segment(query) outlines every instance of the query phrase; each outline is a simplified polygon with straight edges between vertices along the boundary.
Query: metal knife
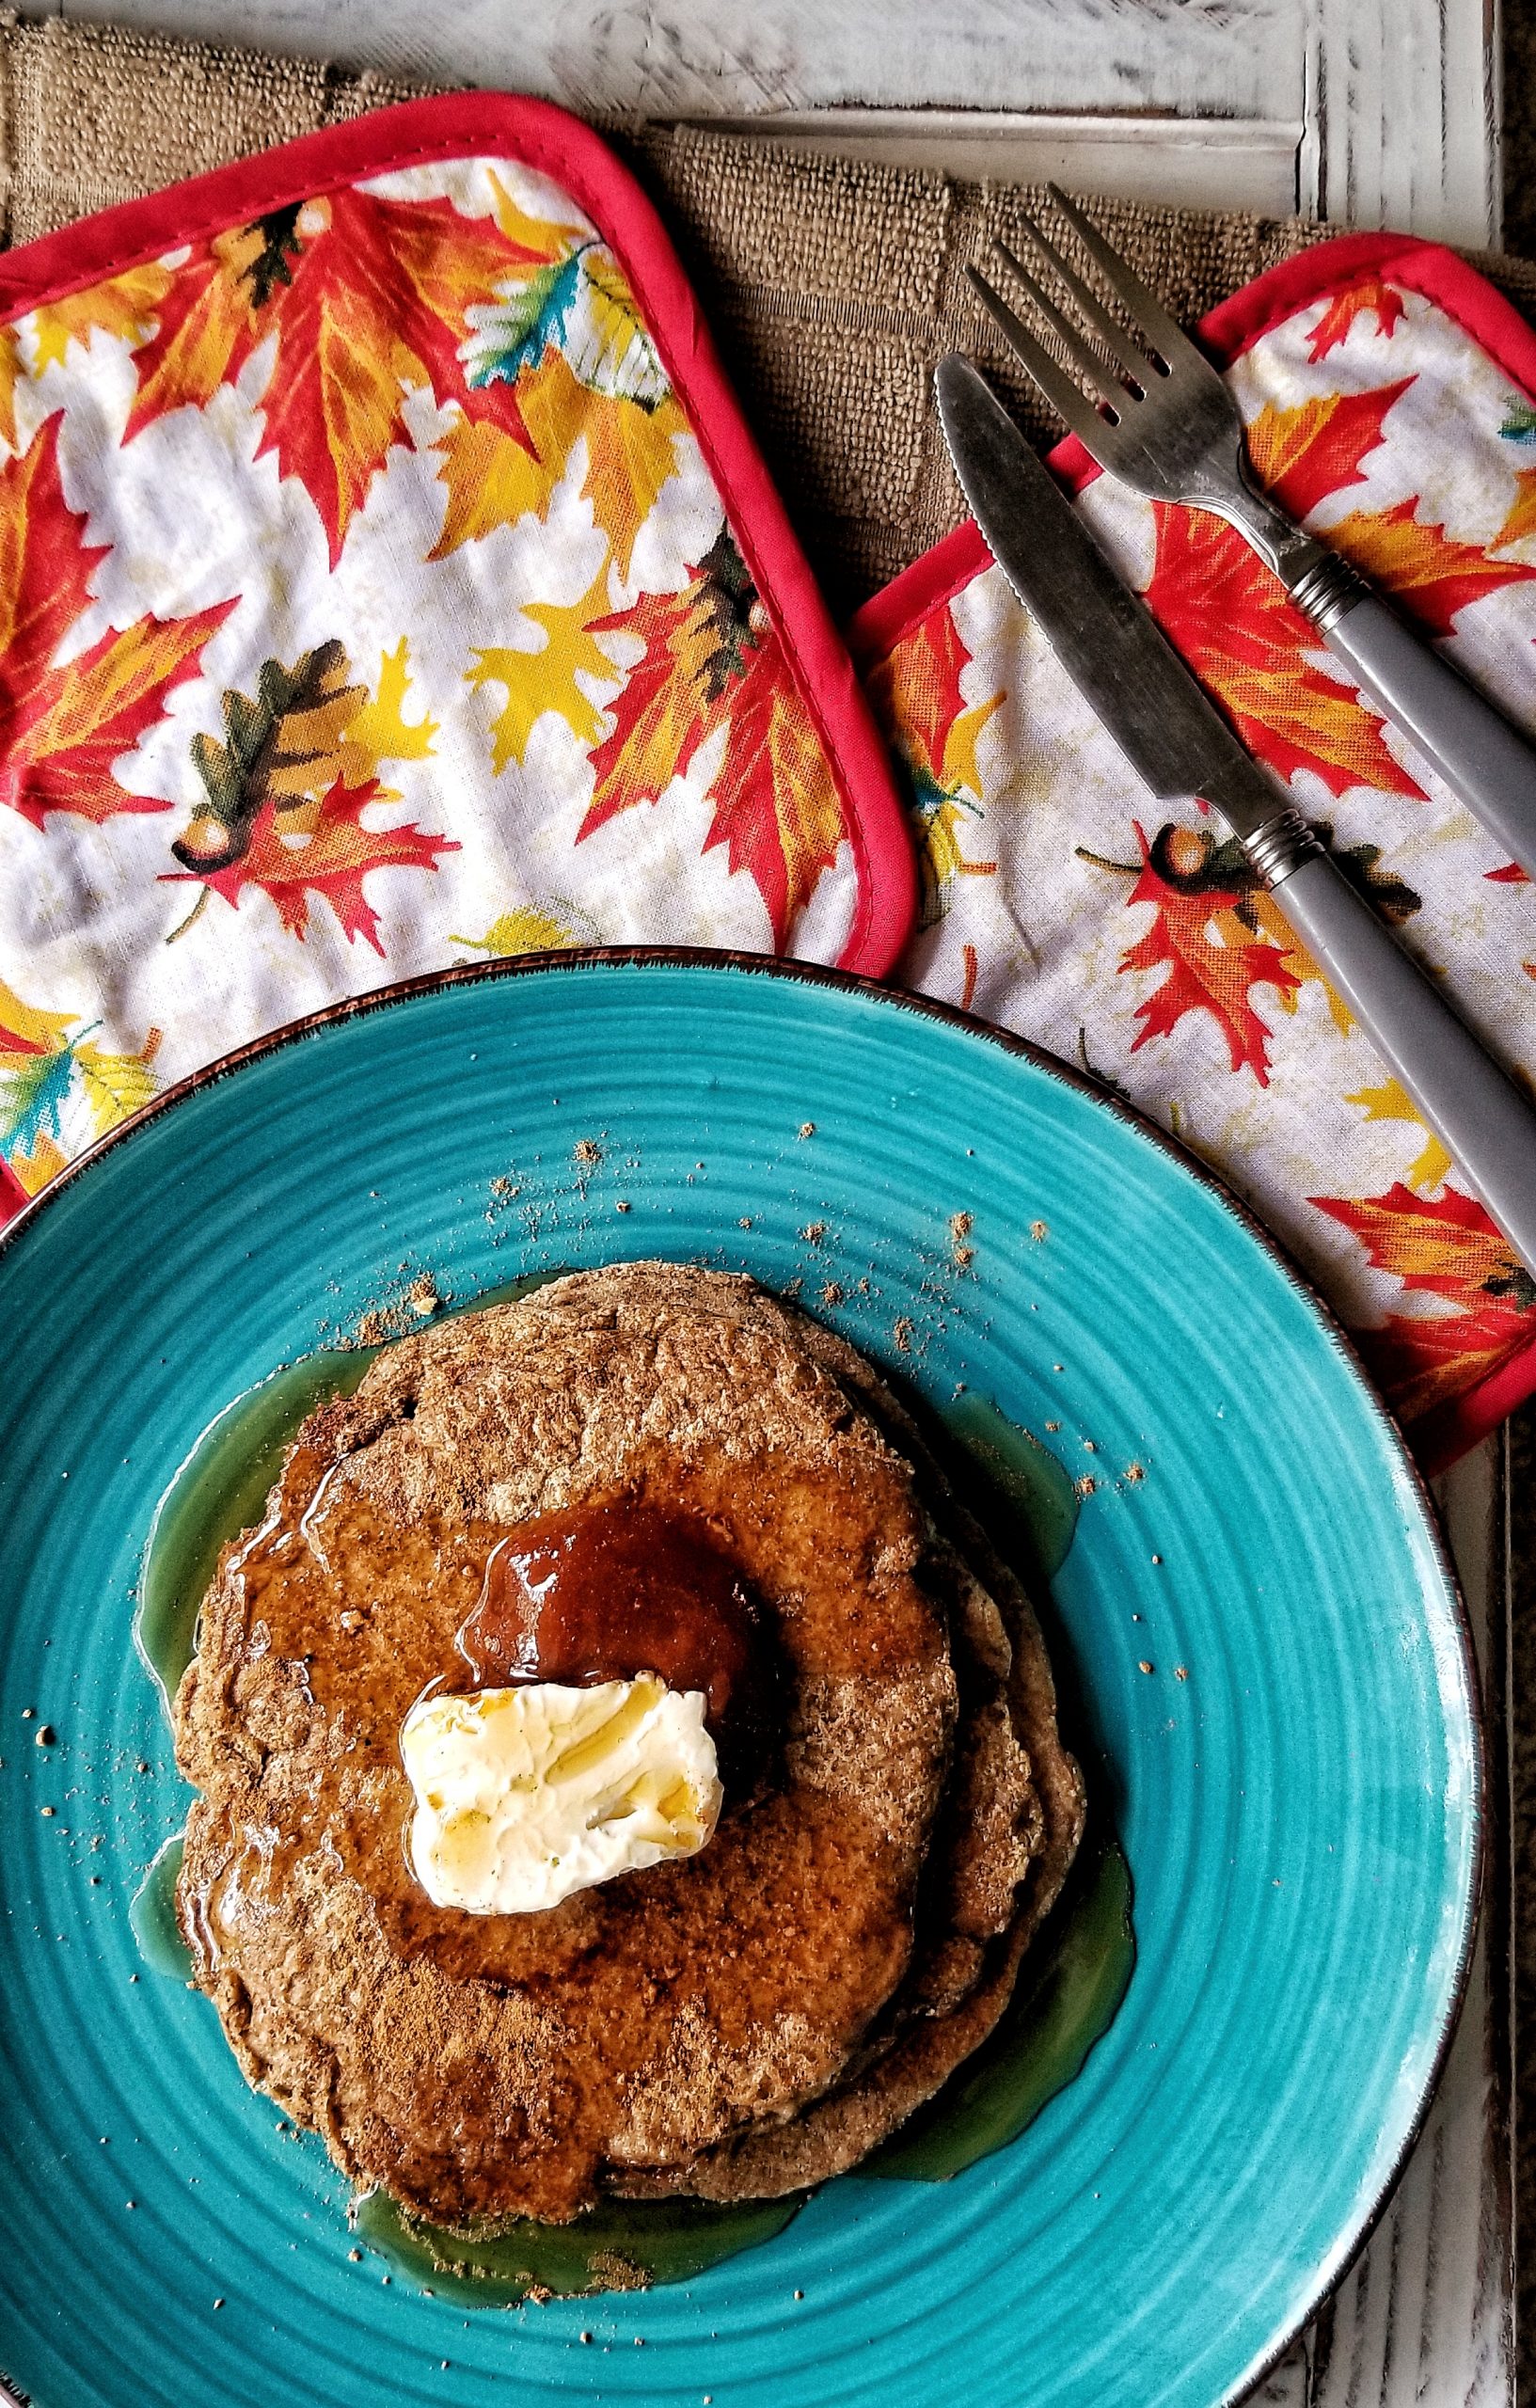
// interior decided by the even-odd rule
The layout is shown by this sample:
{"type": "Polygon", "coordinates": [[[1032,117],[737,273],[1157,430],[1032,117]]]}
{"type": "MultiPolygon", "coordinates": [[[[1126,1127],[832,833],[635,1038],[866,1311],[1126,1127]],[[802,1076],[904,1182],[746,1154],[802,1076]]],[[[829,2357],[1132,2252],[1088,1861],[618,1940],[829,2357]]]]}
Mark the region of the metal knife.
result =
{"type": "Polygon", "coordinates": [[[1536,1273],[1536,1112],[1346,878],[1285,791],[1251,758],[1104,552],[984,379],[967,359],[952,354],[940,364],[936,385],[944,436],[965,496],[996,559],[1074,683],[1158,799],[1201,797],[1227,820],[1289,921],[1528,1268],[1536,1273]]]}

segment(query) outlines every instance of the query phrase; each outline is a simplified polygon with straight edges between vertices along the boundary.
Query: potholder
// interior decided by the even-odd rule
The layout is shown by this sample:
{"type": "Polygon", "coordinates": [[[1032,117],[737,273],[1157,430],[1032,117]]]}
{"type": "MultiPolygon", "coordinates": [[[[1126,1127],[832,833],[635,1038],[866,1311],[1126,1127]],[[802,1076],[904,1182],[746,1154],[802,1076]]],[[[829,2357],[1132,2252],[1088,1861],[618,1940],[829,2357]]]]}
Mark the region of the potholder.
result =
{"type": "MultiPolygon", "coordinates": [[[[1424,1461],[1447,1461],[1536,1387],[1536,1287],[1302,948],[1240,851],[1196,803],[1166,816],[1068,681],[971,526],[929,554],[860,614],[855,642],[907,771],[921,855],[921,926],[897,975],[1021,1032],[1103,1078],[1212,1163],[1291,1247],[1352,1328],[1424,1461]]],[[[1536,336],[1478,275],[1445,250],[1395,235],[1344,237],[1286,262],[1211,314],[1200,331],[1241,404],[1258,472],[1287,508],[1354,560],[1528,729],[1536,713],[1536,336]]],[[[1103,478],[1072,441],[1053,456],[1101,538],[1255,753],[1279,773],[1308,817],[1328,827],[1341,861],[1522,1082],[1536,1083],[1536,896],[1397,730],[1372,713],[1241,537],[1212,515],[1144,502],[1103,478]]],[[[1269,1376],[1233,1328],[1234,1378],[1269,1376]]],[[[1126,1278],[1180,1278],[1178,1262],[1124,1265],[1126,1278]]]]}
{"type": "Polygon", "coordinates": [[[482,954],[601,939],[781,949],[880,974],[911,925],[912,859],[888,757],[657,219],[632,179],[591,131],[541,103],[468,94],[390,109],[80,224],[0,261],[0,1153],[27,1193],[166,1084],[281,1022],[359,990],[482,954]]]}

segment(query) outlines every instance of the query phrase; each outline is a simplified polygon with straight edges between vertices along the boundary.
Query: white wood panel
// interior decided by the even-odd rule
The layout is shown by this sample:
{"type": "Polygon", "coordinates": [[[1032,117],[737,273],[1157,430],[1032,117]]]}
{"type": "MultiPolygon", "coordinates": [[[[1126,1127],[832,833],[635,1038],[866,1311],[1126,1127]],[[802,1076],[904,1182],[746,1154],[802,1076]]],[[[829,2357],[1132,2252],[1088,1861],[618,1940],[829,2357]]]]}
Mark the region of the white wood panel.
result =
{"type": "Polygon", "coordinates": [[[1499,0],[1307,0],[1307,134],[1301,158],[1301,205],[1306,213],[1369,227],[1389,226],[1467,246],[1497,246],[1501,217],[1499,0]]]}
{"type": "Polygon", "coordinates": [[[235,40],[411,75],[538,91],[575,107],[662,117],[733,116],[836,104],[1025,110],[1162,111],[1253,119],[1300,113],[1303,0],[66,0],[70,18],[132,24],[196,39],[235,40]]]}

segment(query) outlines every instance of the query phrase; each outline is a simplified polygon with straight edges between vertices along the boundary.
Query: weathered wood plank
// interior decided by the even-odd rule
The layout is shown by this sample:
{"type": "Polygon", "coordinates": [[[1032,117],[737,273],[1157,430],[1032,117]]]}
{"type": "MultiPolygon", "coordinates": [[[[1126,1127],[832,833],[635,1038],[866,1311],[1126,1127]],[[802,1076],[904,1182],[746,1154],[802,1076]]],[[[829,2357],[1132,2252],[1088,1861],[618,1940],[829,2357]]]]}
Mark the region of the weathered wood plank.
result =
{"type": "Polygon", "coordinates": [[[734,116],[846,103],[885,106],[1120,111],[1161,110],[1256,119],[1300,109],[1302,0],[974,0],[939,7],[919,0],[332,0],[322,8],[309,0],[65,0],[62,13],[78,21],[109,21],[206,40],[238,41],[410,75],[535,90],[581,109],[659,117],[734,116]]]}

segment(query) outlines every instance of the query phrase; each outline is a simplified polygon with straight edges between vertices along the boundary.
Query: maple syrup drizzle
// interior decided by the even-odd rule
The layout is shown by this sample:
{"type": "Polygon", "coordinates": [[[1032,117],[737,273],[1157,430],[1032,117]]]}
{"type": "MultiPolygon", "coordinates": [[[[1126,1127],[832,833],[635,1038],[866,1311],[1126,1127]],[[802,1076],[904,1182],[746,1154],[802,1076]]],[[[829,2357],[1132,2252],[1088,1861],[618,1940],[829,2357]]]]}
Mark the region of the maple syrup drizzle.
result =
{"type": "Polygon", "coordinates": [[[477,1687],[544,1681],[581,1686],[653,1672],[674,1690],[703,1692],[711,1736],[738,1771],[760,1756],[768,1737],[773,1687],[763,1617],[743,1576],[714,1544],[705,1526],[630,1498],[548,1515],[520,1525],[491,1550],[478,1605],[458,1634],[458,1646],[477,1687]]]}

